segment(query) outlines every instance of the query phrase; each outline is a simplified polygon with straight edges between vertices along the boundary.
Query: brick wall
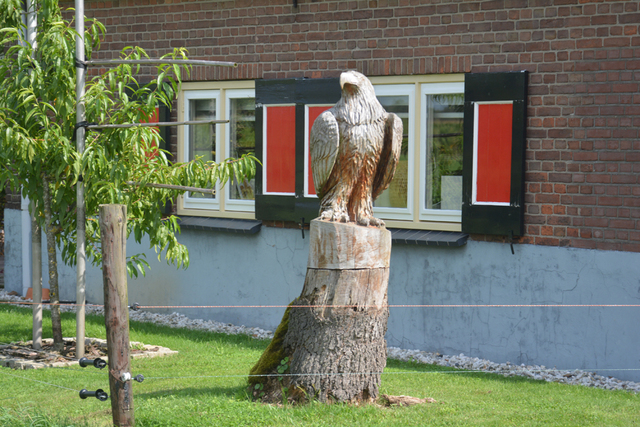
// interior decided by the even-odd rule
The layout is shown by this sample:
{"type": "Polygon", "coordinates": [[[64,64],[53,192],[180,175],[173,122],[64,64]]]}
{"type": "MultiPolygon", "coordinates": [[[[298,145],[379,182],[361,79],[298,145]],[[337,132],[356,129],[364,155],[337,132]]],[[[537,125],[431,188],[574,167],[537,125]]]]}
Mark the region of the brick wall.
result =
{"type": "Polygon", "coordinates": [[[338,76],[343,69],[356,69],[368,75],[391,75],[529,70],[530,74],[526,175],[526,235],[521,241],[535,244],[632,251],[640,251],[640,186],[637,179],[640,171],[640,95],[638,91],[640,76],[639,1],[539,0],[449,1],[428,0],[332,1],[299,0],[295,9],[292,0],[188,1],[166,0],[86,1],[86,13],[106,23],[108,33],[99,56],[113,58],[123,46],[136,44],[146,49],[152,58],[185,45],[193,58],[240,62],[238,69],[194,68],[193,80],[338,76]]]}

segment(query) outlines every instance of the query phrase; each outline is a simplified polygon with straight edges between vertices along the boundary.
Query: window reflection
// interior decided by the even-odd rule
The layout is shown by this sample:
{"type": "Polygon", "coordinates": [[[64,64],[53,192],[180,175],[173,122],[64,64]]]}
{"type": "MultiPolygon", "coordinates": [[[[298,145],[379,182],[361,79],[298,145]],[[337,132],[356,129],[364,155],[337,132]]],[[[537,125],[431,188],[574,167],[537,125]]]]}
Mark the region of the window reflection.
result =
{"type": "Polygon", "coordinates": [[[427,111],[427,148],[426,153],[427,159],[425,205],[425,209],[461,210],[462,200],[463,136],[463,94],[436,94],[434,95],[426,95],[427,111]]]}
{"type": "Polygon", "coordinates": [[[394,177],[388,189],[383,192],[374,202],[374,207],[407,208],[408,176],[408,147],[409,143],[408,139],[409,117],[409,96],[378,96],[378,99],[387,112],[397,114],[403,122],[403,135],[401,153],[394,177]]]}
{"type": "MultiPolygon", "coordinates": [[[[230,114],[229,157],[238,158],[246,154],[255,153],[255,98],[230,98],[230,114]]],[[[230,199],[254,200],[255,179],[238,182],[234,177],[230,183],[230,199]]]]}
{"type": "MultiPolygon", "coordinates": [[[[216,157],[215,134],[216,130],[214,124],[201,124],[199,125],[189,125],[189,161],[193,160],[199,157],[204,161],[215,161],[216,157]]],[[[216,99],[193,99],[189,101],[189,121],[212,120],[216,119],[216,99]]],[[[216,198],[211,194],[206,194],[194,192],[190,192],[188,197],[197,198],[216,198]]]]}

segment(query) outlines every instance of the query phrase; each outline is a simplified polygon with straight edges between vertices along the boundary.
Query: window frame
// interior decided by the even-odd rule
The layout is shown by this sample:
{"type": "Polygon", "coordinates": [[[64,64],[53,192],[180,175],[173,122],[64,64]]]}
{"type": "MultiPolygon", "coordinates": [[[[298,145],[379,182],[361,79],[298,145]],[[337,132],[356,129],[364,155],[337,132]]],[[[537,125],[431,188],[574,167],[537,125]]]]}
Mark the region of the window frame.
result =
{"type": "Polygon", "coordinates": [[[428,126],[426,126],[428,118],[427,103],[425,99],[427,95],[450,94],[464,94],[464,82],[449,82],[445,83],[422,84],[420,92],[421,104],[420,122],[425,125],[421,127],[420,143],[422,155],[420,157],[419,180],[421,188],[420,187],[419,217],[421,221],[429,221],[455,223],[461,223],[462,219],[462,210],[426,209],[427,165],[427,154],[429,153],[428,140],[428,126]]]}
{"type": "MultiPolygon", "coordinates": [[[[413,107],[413,122],[410,126],[409,131],[413,137],[413,160],[408,167],[412,169],[414,175],[408,175],[413,181],[411,193],[408,197],[411,201],[412,219],[388,219],[382,218],[388,228],[460,232],[462,229],[461,214],[459,219],[453,219],[447,215],[434,215],[429,213],[437,210],[428,210],[431,212],[424,212],[425,187],[426,141],[426,128],[420,124],[425,123],[426,104],[423,93],[425,87],[437,87],[441,85],[455,84],[460,85],[461,91],[455,93],[464,93],[465,73],[456,74],[419,75],[403,76],[373,76],[369,78],[375,88],[383,86],[410,85],[414,86],[413,107]],[[416,185],[415,180],[420,180],[416,185]]],[[[373,212],[377,214],[379,208],[374,208],[373,212]]],[[[409,144],[410,150],[412,143],[411,138],[409,144]]]]}
{"type": "Polygon", "coordinates": [[[413,200],[414,200],[415,174],[415,163],[410,160],[415,158],[416,147],[415,134],[415,118],[416,114],[415,109],[416,104],[415,97],[416,86],[409,84],[373,84],[376,97],[393,96],[408,96],[408,129],[403,129],[408,135],[407,175],[408,179],[407,184],[407,208],[381,207],[376,207],[374,202],[373,215],[384,220],[390,220],[413,221],[415,212],[413,200]]]}
{"type": "MultiPolygon", "coordinates": [[[[249,212],[253,213],[255,208],[255,200],[232,199],[230,193],[232,181],[231,179],[224,187],[225,209],[229,211],[244,212],[249,212]]],[[[231,116],[231,99],[240,99],[255,98],[255,89],[227,89],[224,91],[225,95],[225,118],[230,120],[231,116]]],[[[231,157],[231,122],[225,124],[224,144],[225,146],[225,158],[231,157]]],[[[254,191],[254,198],[255,196],[255,189],[254,191]]]]}
{"type": "MultiPolygon", "coordinates": [[[[184,115],[187,120],[191,120],[190,113],[190,105],[192,100],[215,100],[215,110],[216,114],[213,120],[218,120],[220,116],[220,96],[221,94],[219,90],[195,90],[184,92],[184,115]]],[[[216,192],[214,197],[210,199],[194,198],[190,197],[188,192],[183,195],[183,204],[185,208],[198,209],[216,210],[220,209],[220,189],[217,183],[215,189],[216,192]]],[[[189,133],[191,128],[188,124],[180,127],[183,139],[182,149],[183,161],[187,161],[194,160],[189,158],[190,144],[190,140],[189,133]]],[[[216,129],[214,141],[216,152],[216,158],[212,160],[219,163],[220,155],[219,148],[221,135],[218,127],[216,129]]]]}
{"type": "MultiPolygon", "coordinates": [[[[231,105],[230,99],[244,97],[234,95],[243,94],[252,94],[255,98],[255,80],[245,81],[205,82],[183,82],[178,98],[177,121],[188,121],[189,107],[189,100],[194,99],[212,99],[205,96],[208,94],[217,94],[216,118],[224,120],[229,117],[231,105]]],[[[192,216],[245,219],[255,219],[254,200],[250,201],[230,198],[229,183],[222,187],[216,183],[216,201],[191,198],[186,194],[177,198],[177,215],[182,216],[192,216]]],[[[216,163],[230,157],[230,123],[216,125],[216,163]]],[[[177,132],[177,162],[185,162],[189,160],[189,126],[179,126],[177,132]]]]}

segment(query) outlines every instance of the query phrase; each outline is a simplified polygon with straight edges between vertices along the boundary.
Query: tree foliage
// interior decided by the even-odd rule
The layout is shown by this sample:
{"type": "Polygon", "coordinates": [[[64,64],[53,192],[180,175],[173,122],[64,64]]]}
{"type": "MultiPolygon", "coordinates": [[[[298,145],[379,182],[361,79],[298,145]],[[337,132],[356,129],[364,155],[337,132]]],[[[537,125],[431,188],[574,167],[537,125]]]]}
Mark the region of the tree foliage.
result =
{"type": "MultiPolygon", "coordinates": [[[[42,207],[44,176],[51,183],[52,221],[56,226],[56,238],[66,264],[74,264],[76,255],[76,184],[80,179],[85,184],[87,256],[96,264],[101,262],[100,240],[97,213],[100,204],[115,203],[128,205],[128,230],[139,243],[145,234],[160,258],[164,252],[167,261],[179,266],[188,266],[189,260],[187,248],[178,241],[179,228],[176,217],[163,215],[160,205],[185,192],[148,187],[147,183],[154,183],[211,188],[217,182],[224,184],[232,175],[251,178],[255,173],[255,157],[249,155],[219,163],[196,160],[186,163],[172,163],[168,158],[169,153],[160,149],[160,135],[155,127],[139,127],[87,132],[85,150],[81,156],[75,149],[76,97],[75,32],[73,22],[65,21],[56,0],[36,0],[38,22],[36,50],[24,39],[25,29],[21,16],[22,5],[20,0],[0,0],[0,181],[9,180],[13,188],[22,188],[22,193],[42,207]]],[[[146,123],[160,104],[170,107],[178,92],[182,75],[189,72],[188,67],[162,64],[157,66],[157,78],[145,84],[139,83],[135,76],[140,72],[140,65],[121,65],[87,78],[85,102],[87,122],[105,124],[146,123]]],[[[106,29],[98,20],[86,19],[85,58],[90,59],[99,48],[106,29]]],[[[129,274],[144,273],[145,257],[137,255],[129,258],[129,274]]],[[[141,48],[131,46],[123,49],[121,59],[137,59],[149,57],[141,48]]],[[[186,50],[177,49],[162,58],[186,59],[186,50]]],[[[43,222],[43,214],[37,211],[37,217],[43,222]]]]}

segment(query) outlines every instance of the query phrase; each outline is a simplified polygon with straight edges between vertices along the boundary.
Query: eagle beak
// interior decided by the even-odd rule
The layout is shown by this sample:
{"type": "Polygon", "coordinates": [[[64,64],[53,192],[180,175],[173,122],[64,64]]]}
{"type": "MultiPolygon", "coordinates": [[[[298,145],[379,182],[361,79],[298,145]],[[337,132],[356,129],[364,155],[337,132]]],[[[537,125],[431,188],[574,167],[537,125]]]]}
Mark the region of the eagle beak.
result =
{"type": "Polygon", "coordinates": [[[340,75],[340,85],[341,89],[343,89],[345,84],[349,84],[357,86],[357,80],[355,76],[351,73],[349,72],[345,72],[340,75]]]}

